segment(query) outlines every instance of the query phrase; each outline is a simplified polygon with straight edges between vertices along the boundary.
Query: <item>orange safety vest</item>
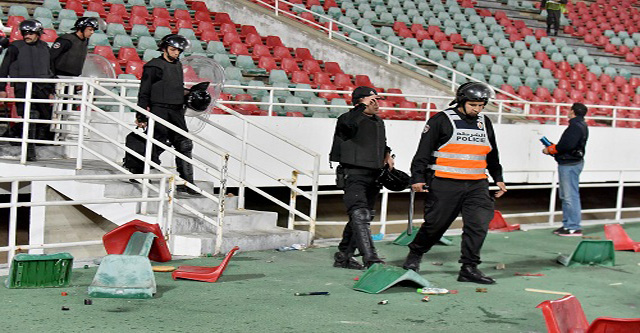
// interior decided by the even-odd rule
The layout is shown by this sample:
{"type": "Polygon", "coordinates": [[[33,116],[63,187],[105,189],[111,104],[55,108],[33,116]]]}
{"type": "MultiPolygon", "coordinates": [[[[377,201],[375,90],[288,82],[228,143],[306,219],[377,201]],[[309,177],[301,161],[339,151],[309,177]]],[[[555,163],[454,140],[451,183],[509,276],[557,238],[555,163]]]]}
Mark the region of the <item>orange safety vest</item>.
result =
{"type": "Polygon", "coordinates": [[[460,118],[456,112],[452,109],[448,109],[443,111],[448,117],[453,127],[453,132],[450,139],[431,154],[436,158],[435,164],[429,166],[434,171],[436,177],[467,180],[487,179],[486,170],[487,165],[486,156],[492,149],[488,138],[488,134],[486,128],[484,115],[479,115],[476,123],[470,124],[460,118]]]}

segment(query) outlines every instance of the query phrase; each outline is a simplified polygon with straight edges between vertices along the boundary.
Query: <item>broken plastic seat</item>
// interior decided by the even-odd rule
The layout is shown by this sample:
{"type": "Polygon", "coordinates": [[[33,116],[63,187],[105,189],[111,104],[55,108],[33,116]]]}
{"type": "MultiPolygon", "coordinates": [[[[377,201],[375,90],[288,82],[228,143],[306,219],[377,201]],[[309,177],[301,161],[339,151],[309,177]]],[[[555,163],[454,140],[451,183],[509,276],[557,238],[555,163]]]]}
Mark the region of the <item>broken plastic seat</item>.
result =
{"type": "Polygon", "coordinates": [[[102,260],[91,284],[88,289],[90,297],[115,298],[152,298],[156,291],[156,284],[150,261],[148,257],[153,242],[156,237],[155,233],[145,233],[137,231],[132,234],[124,251],[126,254],[114,254],[105,256],[102,260]]]}
{"type": "Polygon", "coordinates": [[[219,266],[207,267],[209,266],[179,266],[177,270],[173,271],[172,278],[175,280],[179,278],[183,279],[187,279],[206,282],[216,282],[220,277],[226,268],[231,258],[239,248],[237,245],[228,252],[223,260],[219,266]]]}
{"type": "Polygon", "coordinates": [[[615,254],[613,242],[609,240],[582,240],[570,256],[566,256],[562,255],[557,258],[558,262],[568,267],[584,265],[590,265],[615,266],[615,254]]]}
{"type": "MultiPolygon", "coordinates": [[[[418,227],[412,227],[412,231],[411,235],[408,235],[407,231],[405,231],[398,236],[392,243],[396,245],[406,246],[412,242],[414,240],[419,229],[418,227]]],[[[438,244],[444,245],[448,246],[453,244],[452,240],[444,236],[438,241],[438,244]]]]}
{"type": "Polygon", "coordinates": [[[408,270],[398,267],[392,266],[388,266],[381,264],[373,264],[359,279],[353,286],[353,290],[361,291],[372,294],[377,294],[403,281],[410,281],[422,287],[432,287],[430,282],[412,270],[408,270]]]}
{"type": "Polygon", "coordinates": [[[8,277],[5,283],[7,288],[33,288],[56,287],[65,287],[69,286],[72,272],[73,258],[70,253],[43,254],[33,255],[31,254],[21,253],[14,256],[11,265],[8,277]]]}
{"type": "Polygon", "coordinates": [[[515,224],[511,225],[506,222],[500,211],[494,209],[494,216],[489,225],[489,230],[493,231],[502,232],[509,232],[513,231],[520,230],[520,224],[515,224]]]}
{"type": "Polygon", "coordinates": [[[609,224],[604,226],[605,235],[606,239],[613,241],[615,251],[626,251],[630,250],[636,252],[640,252],[640,242],[636,242],[631,239],[623,228],[620,224],[609,224]]]}
{"type": "Polygon", "coordinates": [[[165,262],[170,261],[172,257],[166,242],[159,225],[147,223],[137,219],[126,223],[105,234],[103,237],[103,244],[108,254],[130,254],[125,252],[132,234],[136,232],[152,233],[156,235],[148,255],[150,260],[158,262],[165,262]]]}
{"type": "Polygon", "coordinates": [[[623,333],[633,333],[640,332],[640,318],[631,318],[633,319],[620,318],[600,317],[595,319],[590,326],[581,305],[577,298],[573,295],[569,295],[557,300],[548,300],[541,303],[535,307],[542,310],[546,325],[549,333],[581,332],[594,333],[604,333],[608,332],[623,333]]]}

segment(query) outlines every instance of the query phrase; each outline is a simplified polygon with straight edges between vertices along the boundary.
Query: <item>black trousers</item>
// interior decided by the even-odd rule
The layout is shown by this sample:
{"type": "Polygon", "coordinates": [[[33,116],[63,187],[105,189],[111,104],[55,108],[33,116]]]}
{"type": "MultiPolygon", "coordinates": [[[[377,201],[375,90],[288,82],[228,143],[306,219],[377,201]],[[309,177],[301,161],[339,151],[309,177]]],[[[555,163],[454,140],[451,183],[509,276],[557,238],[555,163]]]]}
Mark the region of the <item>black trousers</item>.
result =
{"type": "Polygon", "coordinates": [[[547,34],[550,34],[552,27],[552,25],[556,35],[559,32],[560,26],[561,10],[553,10],[547,9],[547,34]]]}
{"type": "Polygon", "coordinates": [[[352,252],[356,249],[351,217],[352,212],[359,208],[365,208],[373,211],[380,189],[380,185],[376,182],[380,172],[377,170],[352,169],[344,168],[345,176],[345,184],[343,200],[349,217],[349,221],[344,229],[342,239],[338,246],[340,252],[352,252]]]}
{"type": "MultiPolygon", "coordinates": [[[[172,146],[179,152],[188,157],[192,157],[193,144],[191,140],[159,123],[156,121],[154,129],[154,139],[172,146]]],[[[152,113],[176,126],[184,131],[188,131],[183,109],[174,109],[156,105],[152,105],[150,109],[152,113]]],[[[193,184],[193,166],[176,156],[176,166],[180,177],[193,184]]],[[[160,147],[154,145],[152,151],[152,160],[157,161],[164,150],[160,147]]]]}
{"type": "Polygon", "coordinates": [[[463,220],[463,228],[460,264],[481,264],[480,252],[487,233],[489,224],[494,214],[494,202],[488,191],[488,180],[459,180],[434,177],[432,181],[425,202],[425,221],[420,228],[413,242],[409,244],[410,251],[416,253],[426,253],[443,235],[461,212],[463,220]]]}
{"type": "MultiPolygon", "coordinates": [[[[53,140],[53,132],[50,131],[51,124],[30,123],[29,128],[29,139],[53,140]]],[[[51,120],[52,114],[52,106],[48,103],[30,103],[30,119],[36,119],[51,120]]],[[[49,94],[47,90],[34,84],[31,96],[32,98],[41,99],[49,99],[49,94]]],[[[21,137],[22,135],[23,123],[16,123],[11,131],[13,137],[21,137]]],[[[26,91],[22,85],[16,85],[14,90],[16,98],[24,98],[26,95],[26,91]]],[[[17,112],[20,117],[24,117],[25,103],[21,102],[16,102],[16,106],[17,112]]]]}

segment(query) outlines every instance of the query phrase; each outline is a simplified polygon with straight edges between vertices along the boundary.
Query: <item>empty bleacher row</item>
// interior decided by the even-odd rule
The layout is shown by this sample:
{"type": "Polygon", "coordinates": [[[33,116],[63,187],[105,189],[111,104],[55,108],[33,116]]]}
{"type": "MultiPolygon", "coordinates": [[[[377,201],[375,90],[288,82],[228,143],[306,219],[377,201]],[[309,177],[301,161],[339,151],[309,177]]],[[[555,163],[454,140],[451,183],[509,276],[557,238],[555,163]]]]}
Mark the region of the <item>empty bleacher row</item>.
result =
{"type": "MultiPolygon", "coordinates": [[[[284,88],[342,90],[348,93],[300,91],[275,90],[275,102],[294,105],[274,106],[273,110],[279,115],[329,117],[335,117],[347,109],[321,107],[325,105],[347,106],[350,101],[349,91],[360,85],[374,86],[367,75],[356,75],[345,73],[338,63],[315,59],[306,48],[287,48],[277,36],[261,36],[253,26],[235,24],[227,13],[210,13],[203,2],[163,1],[109,1],[45,0],[44,5],[35,9],[31,15],[24,6],[11,6],[3,14],[8,26],[12,28],[11,39],[21,39],[17,26],[23,19],[32,17],[43,21],[49,35],[47,41],[52,42],[57,35],[69,32],[78,16],[92,16],[104,18],[107,24],[106,33],[95,33],[90,40],[90,47],[94,53],[101,55],[109,60],[120,78],[141,78],[143,63],[161,54],[157,50],[157,41],[169,33],[178,33],[190,39],[192,46],[184,55],[197,55],[212,58],[225,68],[226,84],[232,86],[224,89],[221,99],[245,102],[269,102],[268,90],[246,89],[242,86],[260,87],[269,86],[284,88]],[[305,104],[316,105],[309,108],[305,104]]],[[[425,119],[426,113],[420,112],[397,111],[393,108],[417,108],[418,104],[398,95],[381,102],[381,106],[388,109],[383,111],[382,116],[392,119],[425,119]]],[[[239,104],[232,107],[239,112],[250,115],[264,115],[267,111],[254,104],[239,104]]],[[[377,91],[402,94],[400,89],[378,87],[377,91]]]]}
{"type": "MultiPolygon", "coordinates": [[[[373,48],[387,48],[379,43],[379,38],[398,46],[392,54],[410,61],[412,56],[403,53],[402,48],[426,56],[430,59],[520,96],[525,99],[541,102],[559,102],[580,101],[589,104],[599,104],[638,107],[640,100],[638,93],[640,81],[625,69],[611,66],[607,58],[589,54],[586,48],[574,48],[568,45],[564,39],[546,37],[546,31],[529,29],[523,21],[509,19],[504,11],[493,11],[475,7],[471,2],[448,0],[414,1],[383,0],[326,1],[322,4],[317,0],[294,0],[295,6],[285,6],[281,3],[280,9],[294,13],[310,14],[300,9],[306,8],[315,13],[329,17],[341,23],[343,32],[358,41],[369,44],[373,48]],[[375,39],[366,35],[374,35],[375,39]]],[[[555,113],[555,109],[535,106],[533,113],[555,113]]],[[[595,115],[612,117],[611,109],[596,109],[595,115]]],[[[618,117],[636,117],[636,111],[619,112],[618,117]]],[[[312,16],[313,21],[328,27],[326,19],[312,16]]],[[[436,74],[451,78],[450,72],[436,68],[436,74]]],[[[458,84],[467,79],[460,77],[458,84]]],[[[544,117],[536,119],[544,122],[544,117]]]]}

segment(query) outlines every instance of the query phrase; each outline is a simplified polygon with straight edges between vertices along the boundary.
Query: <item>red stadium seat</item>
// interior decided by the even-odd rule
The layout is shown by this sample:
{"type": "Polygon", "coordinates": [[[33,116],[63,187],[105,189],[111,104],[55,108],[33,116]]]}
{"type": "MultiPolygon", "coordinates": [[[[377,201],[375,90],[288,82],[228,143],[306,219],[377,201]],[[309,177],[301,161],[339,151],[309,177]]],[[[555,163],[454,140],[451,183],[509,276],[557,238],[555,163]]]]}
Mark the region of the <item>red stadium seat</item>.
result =
{"type": "Polygon", "coordinates": [[[125,73],[128,74],[133,74],[139,79],[141,79],[143,70],[144,63],[141,61],[129,61],[126,65],[125,73]]]}
{"type": "MultiPolygon", "coordinates": [[[[319,92],[318,95],[319,97],[324,98],[330,101],[331,100],[335,98],[340,98],[339,94],[335,92],[319,92]]],[[[337,90],[336,86],[332,84],[324,84],[320,85],[320,90],[337,90]]]]}
{"type": "Polygon", "coordinates": [[[322,71],[317,61],[315,60],[304,60],[302,69],[311,75],[312,74],[321,73],[322,71]]]}
{"type": "Polygon", "coordinates": [[[253,59],[256,60],[266,56],[267,57],[272,57],[272,56],[268,47],[264,45],[260,44],[257,44],[253,46],[252,55],[253,59]]]}
{"type": "Polygon", "coordinates": [[[328,73],[323,72],[313,73],[313,83],[319,86],[328,84],[331,85],[332,83],[331,79],[331,75],[328,73]]]}
{"type": "Polygon", "coordinates": [[[264,56],[259,59],[258,63],[258,67],[266,70],[269,71],[276,69],[280,69],[277,65],[275,59],[272,57],[268,56],[264,56]]]}
{"type": "Polygon", "coordinates": [[[175,29],[177,30],[182,29],[193,29],[193,25],[191,21],[189,20],[177,20],[175,25],[175,29]]]}
{"type": "Polygon", "coordinates": [[[7,20],[6,26],[9,27],[13,28],[14,26],[18,26],[21,22],[25,20],[25,18],[21,16],[9,16],[9,17],[7,20]]]}
{"type": "Polygon", "coordinates": [[[255,27],[251,25],[242,25],[241,30],[241,35],[245,35],[254,34],[260,36],[255,27]]]}
{"type": "Polygon", "coordinates": [[[41,37],[41,40],[45,42],[52,43],[58,38],[58,36],[55,29],[44,29],[43,33],[41,37]]]}
{"type": "Polygon", "coordinates": [[[214,22],[219,23],[233,23],[233,22],[228,14],[223,12],[216,12],[214,16],[214,22]]]}
{"type": "Polygon", "coordinates": [[[310,80],[308,75],[307,72],[303,71],[294,71],[292,74],[291,82],[293,83],[308,84],[312,84],[311,80],[310,80]]]}
{"type": "Polygon", "coordinates": [[[203,32],[202,32],[200,36],[200,39],[205,42],[214,41],[219,41],[219,37],[217,32],[214,30],[207,30],[203,32]]]}
{"type": "Polygon", "coordinates": [[[93,53],[102,56],[108,60],[116,61],[117,59],[112,50],[111,46],[99,45],[95,45],[93,53]]]}
{"type": "Polygon", "coordinates": [[[314,57],[311,54],[308,48],[296,48],[295,51],[295,57],[300,59],[303,60],[313,60],[315,61],[314,57]]]}
{"type": "Polygon", "coordinates": [[[426,31],[425,30],[421,30],[416,32],[415,37],[419,42],[421,42],[426,39],[431,39],[431,35],[426,31]]]}
{"type": "Polygon", "coordinates": [[[453,52],[455,51],[453,47],[453,44],[449,41],[444,40],[440,42],[439,49],[444,51],[453,52]]]}
{"type": "Polygon", "coordinates": [[[191,4],[191,9],[199,12],[202,11],[207,12],[208,14],[208,9],[206,5],[203,1],[193,1],[191,4]]]}
{"type": "Polygon", "coordinates": [[[474,55],[479,56],[486,54],[487,54],[485,47],[479,44],[475,44],[473,47],[473,51],[474,55]]]}
{"type": "MultiPolygon", "coordinates": [[[[244,115],[249,115],[256,111],[258,111],[258,105],[254,104],[237,104],[232,106],[233,109],[244,115]]],[[[236,101],[251,102],[255,102],[254,101],[251,95],[247,94],[239,94],[234,97],[235,102],[236,101]]]]}
{"type": "Polygon", "coordinates": [[[246,45],[251,47],[257,45],[263,45],[262,43],[262,39],[259,35],[251,33],[245,36],[245,43],[246,45]]]}
{"type": "Polygon", "coordinates": [[[343,72],[340,67],[340,65],[336,62],[325,62],[325,72],[327,72],[332,74],[343,73],[343,72]]]}
{"type": "Polygon", "coordinates": [[[279,36],[267,36],[266,39],[266,45],[270,47],[280,46],[284,46],[279,36]]]}
{"type": "Polygon", "coordinates": [[[116,14],[127,18],[130,16],[124,4],[111,4],[111,6],[109,12],[111,14],[116,14]]]}
{"type": "Polygon", "coordinates": [[[237,30],[235,24],[231,23],[222,23],[220,26],[220,31],[223,35],[227,33],[232,33],[237,34],[237,30]]]}
{"type": "Polygon", "coordinates": [[[276,59],[281,59],[290,58],[292,59],[293,57],[290,52],[288,48],[283,46],[275,46],[273,49],[273,54],[276,59]]]}
{"type": "Polygon", "coordinates": [[[96,3],[94,2],[90,2],[87,7],[87,10],[90,11],[98,13],[101,18],[105,18],[107,15],[107,13],[105,7],[101,4],[96,3]]]}
{"type": "Polygon", "coordinates": [[[236,32],[228,32],[223,35],[223,43],[226,47],[235,43],[242,43],[241,39],[238,33],[236,32]]]}
{"type": "Polygon", "coordinates": [[[369,77],[366,75],[356,75],[355,78],[355,85],[358,86],[363,86],[372,87],[374,86],[371,82],[369,77]]]}
{"type": "Polygon", "coordinates": [[[349,75],[348,74],[340,73],[336,73],[334,77],[334,85],[335,85],[339,88],[343,89],[346,87],[350,87],[348,86],[354,87],[354,86],[349,75]]]}
{"type": "Polygon", "coordinates": [[[249,55],[249,53],[246,46],[243,44],[239,42],[237,42],[230,45],[230,51],[228,51],[232,54],[239,55],[249,55]]]}
{"type": "Polygon", "coordinates": [[[156,7],[157,8],[153,8],[152,15],[153,17],[158,18],[165,18],[170,20],[173,19],[170,14],[168,10],[166,8],[162,8],[156,7]]]}
{"type": "Polygon", "coordinates": [[[169,20],[165,18],[154,18],[152,24],[152,26],[154,30],[158,27],[160,26],[172,28],[169,20]]]}
{"type": "Polygon", "coordinates": [[[12,42],[16,40],[22,40],[23,38],[18,26],[16,25],[17,26],[13,26],[11,31],[10,34],[10,42],[12,42]]]}
{"type": "Polygon", "coordinates": [[[200,22],[199,22],[196,30],[196,34],[200,34],[206,31],[214,31],[215,33],[215,27],[212,22],[202,21],[200,22]]]}
{"type": "Polygon", "coordinates": [[[197,11],[194,15],[194,18],[196,22],[213,22],[213,20],[210,13],[208,12],[197,11]]]}
{"type": "Polygon", "coordinates": [[[291,58],[285,58],[281,60],[281,67],[287,74],[291,74],[296,71],[300,71],[300,69],[295,59],[291,58]]]}
{"type": "Polygon", "coordinates": [[[131,16],[135,16],[142,17],[148,20],[151,20],[152,18],[147,9],[145,6],[132,6],[131,9],[131,16]]]}
{"type": "Polygon", "coordinates": [[[185,20],[192,21],[192,18],[188,10],[182,9],[175,9],[173,15],[174,19],[179,20],[185,20]]]}
{"type": "Polygon", "coordinates": [[[136,49],[134,48],[126,47],[122,47],[118,52],[118,60],[121,64],[125,64],[129,61],[142,61],[139,56],[136,49]]]}
{"type": "Polygon", "coordinates": [[[80,2],[78,1],[67,1],[65,7],[65,9],[73,10],[75,11],[77,16],[82,16],[82,15],[84,12],[84,8],[80,2]]]}
{"type": "MultiPolygon", "coordinates": [[[[390,101],[395,104],[399,104],[407,100],[405,98],[404,96],[388,96],[387,95],[386,100],[390,101]]],[[[396,94],[403,94],[403,93],[401,89],[393,88],[389,88],[388,90],[387,88],[387,93],[396,94]]]]}

